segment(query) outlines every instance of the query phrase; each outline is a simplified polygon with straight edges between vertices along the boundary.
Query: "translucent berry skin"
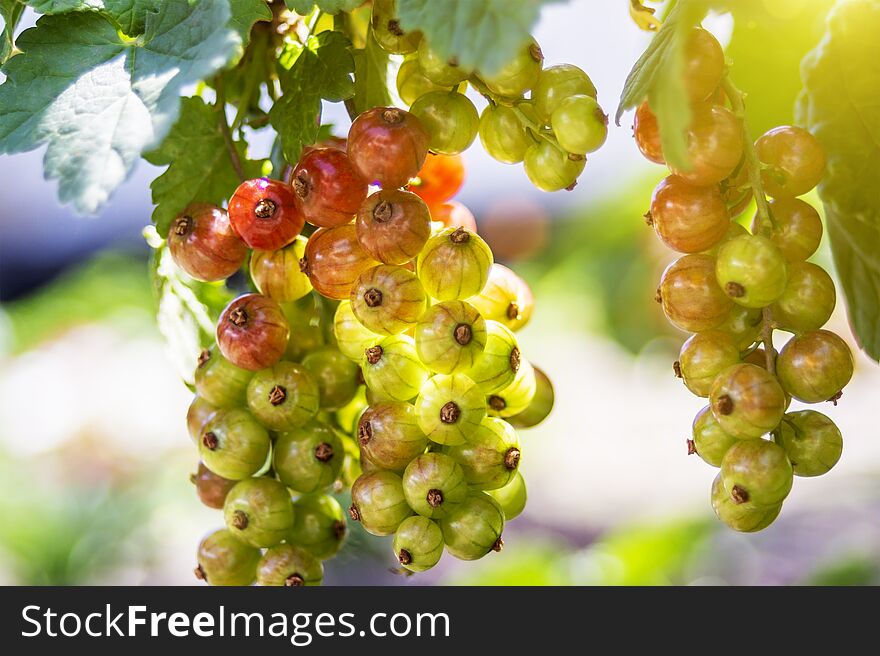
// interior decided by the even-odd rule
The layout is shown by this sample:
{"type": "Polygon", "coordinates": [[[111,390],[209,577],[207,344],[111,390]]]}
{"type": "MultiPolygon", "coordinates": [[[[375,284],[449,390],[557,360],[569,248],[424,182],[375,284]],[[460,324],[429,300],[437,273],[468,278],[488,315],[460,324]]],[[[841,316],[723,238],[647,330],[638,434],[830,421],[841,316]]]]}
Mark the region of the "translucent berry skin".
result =
{"type": "Polygon", "coordinates": [[[781,420],[787,404],[785,394],[774,376],[761,367],[752,364],[742,363],[730,367],[717,377],[712,386],[709,398],[713,413],[723,430],[734,437],[741,439],[756,438],[776,428],[781,420]]]}
{"type": "Polygon", "coordinates": [[[421,32],[417,31],[407,31],[403,30],[397,17],[396,0],[374,0],[370,20],[370,26],[377,43],[385,50],[393,54],[405,54],[413,52],[417,49],[422,37],[421,32]]]}
{"type": "Polygon", "coordinates": [[[457,85],[468,77],[469,72],[459,66],[456,60],[446,60],[441,57],[429,47],[427,41],[423,39],[418,48],[418,59],[421,70],[424,76],[435,84],[445,87],[451,87],[457,85]]]}
{"type": "Polygon", "coordinates": [[[439,525],[428,518],[417,515],[406,519],[401,523],[394,537],[393,544],[393,551],[401,566],[412,572],[422,572],[430,569],[438,563],[442,556],[444,544],[443,535],[439,525]]]}
{"type": "Polygon", "coordinates": [[[522,161],[528,148],[535,143],[513,109],[503,105],[489,105],[482,111],[478,132],[482,146],[493,159],[508,164],[514,164],[522,161]]]}
{"type": "Polygon", "coordinates": [[[765,508],[757,508],[748,503],[738,504],[733,501],[723,485],[720,472],[713,481],[711,492],[711,504],[717,517],[730,528],[739,532],[757,532],[769,526],[776,518],[781,510],[782,504],[778,504],[765,508]]]}
{"type": "Polygon", "coordinates": [[[732,221],[730,221],[726,230],[722,237],[710,247],[702,251],[705,254],[716,257],[722,246],[728,242],[738,237],[750,234],[748,230],[740,224],[732,221]]]}
{"type": "Polygon", "coordinates": [[[407,111],[391,107],[377,107],[364,112],[355,119],[349,131],[347,153],[355,170],[369,183],[379,185],[385,188],[396,188],[405,186],[410,179],[416,176],[423,165],[427,154],[429,135],[418,119],[407,111]]]}
{"type": "Polygon", "coordinates": [[[762,323],[762,310],[755,308],[749,308],[739,305],[733,305],[728,316],[716,329],[732,336],[740,350],[745,350],[759,339],[762,323]]]}
{"type": "Polygon", "coordinates": [[[393,335],[382,339],[368,348],[362,357],[362,372],[368,388],[376,400],[407,401],[414,398],[429,375],[428,368],[421,362],[412,338],[405,335],[393,335]]]}
{"type": "Polygon", "coordinates": [[[244,181],[236,190],[230,199],[228,212],[231,225],[236,234],[251,248],[265,250],[275,250],[284,246],[293,241],[303,228],[305,220],[292,189],[282,181],[265,178],[244,181]]]}
{"type": "Polygon", "coordinates": [[[244,405],[246,401],[246,392],[248,384],[253,376],[253,372],[236,366],[224,357],[216,347],[211,349],[206,349],[201,353],[194,375],[194,383],[197,394],[214,408],[227,408],[244,405]]]}
{"type": "Polygon", "coordinates": [[[250,381],[247,391],[247,404],[253,415],[267,428],[276,431],[286,430],[304,425],[316,415],[320,406],[318,384],[304,366],[283,360],[269,368],[257,372],[250,381]]]}
{"type": "Polygon", "coordinates": [[[500,551],[503,544],[501,540],[505,519],[503,510],[495,499],[483,492],[472,492],[468,497],[445,517],[440,523],[447,551],[456,558],[467,561],[480,559],[491,551],[500,551]]]}
{"type": "Polygon", "coordinates": [[[720,467],[724,455],[731,446],[739,440],[725,432],[718,423],[713,414],[710,407],[706,405],[695,417],[692,428],[692,438],[695,451],[703,461],[714,467],[720,467]]]}
{"type": "Polygon", "coordinates": [[[463,204],[457,201],[451,201],[430,207],[432,220],[440,223],[449,228],[462,228],[473,233],[477,233],[477,227],[476,220],[472,212],[463,204]]]}
{"type": "Polygon", "coordinates": [[[534,399],[537,389],[536,375],[532,366],[527,360],[523,358],[512,383],[503,389],[487,396],[488,411],[491,416],[510,418],[526,410],[534,399]]]}
{"type": "Polygon", "coordinates": [[[281,359],[286,349],[289,335],[289,325],[279,304],[273,300],[259,294],[246,294],[231,301],[223,311],[217,325],[217,342],[220,352],[233,364],[243,369],[255,371],[269,367],[281,359]]]}
{"type": "Polygon", "coordinates": [[[834,399],[849,382],[854,370],[854,362],[852,354],[846,343],[834,333],[826,330],[817,330],[794,337],[785,345],[779,354],[776,365],[777,375],[784,390],[797,399],[806,403],[814,403],[834,399]]]}
{"type": "Polygon", "coordinates": [[[642,155],[648,160],[658,164],[665,164],[657,117],[650,108],[647,101],[643,101],[635,111],[633,126],[633,133],[636,144],[642,155]]]}
{"type": "Polygon", "coordinates": [[[521,472],[517,471],[515,475],[508,484],[501,488],[494,490],[487,491],[487,493],[498,502],[502,509],[506,521],[510,521],[520,515],[523,511],[527,503],[527,491],[526,484],[521,472]]]}
{"type": "Polygon", "coordinates": [[[380,265],[363,272],[351,290],[351,306],[355,315],[364,326],[375,333],[385,335],[398,334],[412,327],[425,310],[427,302],[427,297],[418,278],[410,271],[400,266],[392,265],[380,265]]]}
{"type": "Polygon", "coordinates": [[[283,304],[281,307],[290,327],[290,335],[285,351],[284,358],[293,361],[300,361],[306,354],[323,345],[326,341],[322,326],[322,312],[316,295],[308,295],[297,301],[283,304]]]}
{"type": "MultiPolygon", "coordinates": [[[[770,211],[774,219],[770,238],[782,252],[788,262],[804,261],[815,253],[821,241],[823,230],[822,221],[817,211],[812,206],[798,198],[775,198],[770,200],[769,205],[770,211]]],[[[756,232],[759,228],[757,213],[752,222],[752,231],[756,232]]]]}
{"type": "Polygon", "coordinates": [[[453,85],[444,86],[436,84],[426,77],[422,71],[419,61],[417,57],[407,57],[399,68],[396,80],[396,86],[400,97],[407,105],[411,105],[421,96],[432,91],[447,90],[453,85]]]}
{"type": "Polygon", "coordinates": [[[273,453],[273,466],[278,477],[285,485],[301,493],[309,493],[323,490],[334,483],[340,472],[344,459],[344,447],[337,432],[330,426],[319,421],[312,421],[304,426],[280,433],[276,440],[273,453]]]}
{"type": "Polygon", "coordinates": [[[306,238],[299,236],[290,244],[280,249],[273,251],[254,250],[250,261],[250,271],[253,282],[260,293],[280,303],[297,301],[313,290],[309,277],[300,270],[299,262],[304,255],[307,242],[306,238]]]}
{"type": "Polygon", "coordinates": [[[712,384],[717,376],[729,367],[740,362],[740,351],[733,337],[717,330],[694,334],[684,343],[679,354],[678,369],[685,385],[691,392],[700,397],[708,397],[711,389],[712,384]]]}
{"type": "Polygon", "coordinates": [[[684,73],[683,78],[688,95],[692,103],[707,100],[719,85],[725,69],[724,55],[721,46],[717,40],[711,33],[700,27],[693,27],[684,47],[684,73]]]}
{"type": "Polygon", "coordinates": [[[502,488],[511,481],[518,470],[521,457],[520,443],[515,429],[503,420],[487,416],[481,423],[477,431],[471,435],[467,441],[461,444],[443,447],[443,453],[451,457],[461,466],[466,480],[470,486],[482,490],[490,490],[502,488]]]}
{"type": "Polygon", "coordinates": [[[362,272],[369,268],[378,264],[361,245],[357,237],[357,231],[353,223],[331,228],[322,228],[315,232],[309,239],[304,258],[301,264],[304,268],[315,290],[326,297],[338,300],[348,299],[352,286],[362,272]]]}
{"type": "Polygon", "coordinates": [[[348,514],[356,521],[360,521],[364,529],[372,535],[384,536],[393,534],[405,519],[413,515],[413,511],[408,504],[405,496],[401,477],[397,474],[389,471],[378,470],[362,474],[354,483],[351,490],[352,504],[348,514]]]}
{"type": "Polygon", "coordinates": [[[596,151],[604,144],[608,133],[608,117],[594,97],[581,94],[564,99],[554,111],[551,118],[551,125],[559,144],[568,152],[583,155],[596,151]]]}
{"type": "Polygon", "coordinates": [[[464,182],[465,169],[462,157],[457,155],[441,155],[429,153],[423,166],[418,173],[417,180],[408,186],[408,190],[417,195],[428,205],[432,206],[446,202],[454,196],[461,188],[464,182]]]}
{"type": "Polygon", "coordinates": [[[358,366],[337,349],[333,347],[326,347],[311,352],[303,359],[302,364],[311,374],[318,386],[321,410],[337,410],[347,405],[355,398],[359,385],[359,370],[358,366]]]}
{"type": "Polygon", "coordinates": [[[358,424],[357,437],[362,453],[373,463],[382,469],[402,473],[411,460],[425,451],[428,441],[418,424],[416,410],[411,404],[402,402],[390,402],[370,406],[361,417],[358,424]]]}
{"type": "Polygon", "coordinates": [[[426,292],[433,298],[444,301],[467,299],[481,292],[487,283],[493,260],[493,253],[484,240],[477,235],[462,228],[446,228],[429,239],[419,256],[416,265],[416,272],[426,292]]]}
{"type": "Polygon", "coordinates": [[[291,183],[306,221],[318,227],[331,227],[349,223],[368,194],[368,183],[354,168],[346,153],[334,148],[316,148],[303,155],[293,171],[291,183]]]}
{"type": "Polygon", "coordinates": [[[418,424],[422,432],[434,443],[451,445],[464,443],[478,428],[486,415],[485,395],[471,379],[462,374],[455,374],[450,376],[436,375],[428,379],[422,386],[415,407],[418,424]]]}
{"type": "Polygon", "coordinates": [[[486,324],[487,338],[483,353],[473,366],[464,373],[477,385],[484,395],[488,395],[499,392],[512,384],[520,368],[522,357],[515,335],[504,325],[496,321],[487,320],[486,324]]]}
{"type": "Polygon", "coordinates": [[[741,159],[743,148],[742,129],[740,121],[731,111],[720,105],[705,104],[694,106],[691,125],[687,132],[688,148],[688,156],[691,166],[688,170],[670,166],[672,172],[691,184],[698,186],[707,186],[717,184],[731,175],[741,159]]]}
{"type": "Polygon", "coordinates": [[[215,415],[219,409],[211,404],[207,401],[199,396],[195,396],[188,409],[187,414],[187,427],[190,437],[194,443],[198,444],[204,431],[204,427],[215,415]]]}
{"type": "Polygon", "coordinates": [[[268,549],[262,557],[257,568],[257,583],[261,586],[296,587],[305,586],[317,586],[321,584],[323,579],[323,565],[321,561],[303,549],[290,544],[279,544],[268,549]]]}
{"type": "Polygon", "coordinates": [[[485,322],[473,307],[462,301],[444,301],[431,306],[422,316],[416,326],[415,333],[415,344],[419,359],[430,370],[436,373],[449,374],[463,372],[471,368],[484,351],[487,338],[485,322]]]}
{"type": "Polygon", "coordinates": [[[545,372],[538,367],[533,365],[536,383],[536,391],[528,407],[519,413],[506,419],[514,428],[530,428],[538,425],[544,421],[552,411],[555,401],[555,394],[552,382],[545,372]]]}
{"type": "Polygon", "coordinates": [[[696,253],[707,250],[724,237],[731,224],[725,203],[717,187],[699,187],[691,185],[676,176],[668,176],[654,189],[650,209],[651,222],[656,233],[663,243],[671,249],[684,253],[696,253]]]}
{"type": "Polygon", "coordinates": [[[587,74],[576,66],[569,64],[562,64],[549,67],[541,71],[537,82],[533,89],[531,96],[535,111],[544,124],[549,123],[553,112],[563,100],[573,95],[581,94],[597,98],[597,90],[587,74]]]}
{"type": "Polygon", "coordinates": [[[774,320],[781,328],[795,332],[818,330],[830,319],[836,304],[836,292],[833,280],[821,267],[809,262],[797,262],[789,265],[787,285],[784,291],[771,307],[771,314],[774,320]]]}
{"type": "Polygon", "coordinates": [[[668,320],[680,329],[690,332],[697,332],[712,329],[722,324],[730,313],[733,303],[718,284],[715,275],[715,258],[701,254],[690,254],[680,258],[668,266],[662,275],[659,292],[663,310],[668,320]]]}
{"type": "Polygon", "coordinates": [[[347,535],[347,529],[344,511],[336,499],[331,496],[323,494],[302,495],[294,504],[294,523],[286,538],[287,542],[306,551],[316,558],[324,560],[332,557],[339,551],[347,535]]]}
{"type": "Polygon", "coordinates": [[[841,432],[831,419],[821,413],[811,410],[806,410],[786,414],[780,429],[781,444],[792,464],[794,476],[810,477],[823,475],[832,469],[842,456],[843,444],[841,432]]]}
{"type": "Polygon", "coordinates": [[[814,136],[802,128],[791,126],[780,126],[770,130],[757,139],[755,146],[758,157],[767,168],[762,170],[761,175],[765,191],[774,198],[794,197],[805,194],[818,184],[825,172],[826,158],[822,147],[814,136]]]}
{"type": "Polygon", "coordinates": [[[197,575],[213,586],[247,586],[252,584],[256,577],[256,569],[261,556],[260,550],[239,540],[228,529],[219,529],[206,536],[199,544],[197,555],[198,568],[197,575]]]}
{"type": "Polygon", "coordinates": [[[739,441],[728,449],[722,461],[720,474],[724,488],[735,503],[748,504],[753,507],[765,508],[775,506],[782,502],[790,492],[793,480],[793,469],[783,448],[773,442],[760,439],[739,441]]]}
{"type": "Polygon", "coordinates": [[[247,256],[247,247],[238,237],[232,229],[226,211],[221,208],[207,204],[191,204],[172,222],[168,235],[168,246],[173,260],[192,278],[207,282],[223,280],[235,273],[243,264],[247,256]]]}
{"type": "Polygon", "coordinates": [[[573,187],[584,168],[586,160],[583,156],[565,153],[548,141],[543,140],[528,147],[523,160],[525,173],[534,186],[543,191],[551,192],[573,187]]]}
{"type": "Polygon", "coordinates": [[[729,297],[737,304],[752,308],[760,308],[769,305],[783,294],[787,280],[788,270],[783,254],[771,240],[759,235],[744,235],[733,239],[726,243],[719,249],[716,265],[716,272],[718,283],[729,297]]]}
{"type": "Polygon", "coordinates": [[[205,506],[215,509],[222,509],[227,495],[229,491],[237,482],[235,481],[221,477],[208,469],[204,464],[200,462],[196,473],[191,476],[191,480],[195,487],[200,500],[205,506]]]}
{"type": "Polygon", "coordinates": [[[491,92],[497,95],[514,98],[522,96],[525,92],[535,87],[542,72],[543,55],[537,43],[533,39],[523,48],[498,71],[490,76],[480,75],[484,82],[491,92]]]}
{"type": "Polygon", "coordinates": [[[461,466],[453,459],[445,454],[433,452],[418,456],[406,468],[403,475],[403,488],[407,503],[417,514],[433,519],[440,519],[449,515],[468,495],[468,486],[461,466]]]}
{"type": "Polygon", "coordinates": [[[383,189],[367,198],[358,211],[356,225],[357,237],[364,250],[373,258],[387,264],[403,264],[413,259],[421,252],[431,233],[430,223],[431,217],[427,206],[424,201],[412,192],[394,189],[383,189]]]}
{"type": "Polygon", "coordinates": [[[266,548],[280,543],[293,525],[294,511],[289,491],[278,481],[265,477],[243,479],[228,493],[224,506],[224,517],[227,527],[236,538],[256,547],[266,548]]]}
{"type": "Polygon", "coordinates": [[[434,91],[421,96],[411,105],[410,112],[417,117],[429,135],[428,147],[431,152],[447,155],[457,155],[470,147],[477,135],[479,124],[479,115],[473,103],[465,95],[454,91],[434,91]]]}
{"type": "Polygon", "coordinates": [[[380,341],[382,337],[364,327],[354,314],[349,300],[340,302],[335,314],[333,330],[337,346],[346,357],[358,363],[363,359],[365,350],[380,341]]]}
{"type": "Polygon", "coordinates": [[[501,323],[514,332],[524,327],[531,318],[535,304],[534,297],[527,283],[513,271],[503,265],[496,263],[490,268],[488,281],[483,289],[479,294],[468,299],[468,303],[475,307],[486,320],[492,320],[501,323]]]}
{"type": "Polygon", "coordinates": [[[231,480],[240,480],[256,474],[265,464],[268,458],[271,444],[268,432],[247,410],[236,408],[218,412],[205,426],[199,441],[199,451],[201,459],[209,469],[218,475],[231,480]]]}

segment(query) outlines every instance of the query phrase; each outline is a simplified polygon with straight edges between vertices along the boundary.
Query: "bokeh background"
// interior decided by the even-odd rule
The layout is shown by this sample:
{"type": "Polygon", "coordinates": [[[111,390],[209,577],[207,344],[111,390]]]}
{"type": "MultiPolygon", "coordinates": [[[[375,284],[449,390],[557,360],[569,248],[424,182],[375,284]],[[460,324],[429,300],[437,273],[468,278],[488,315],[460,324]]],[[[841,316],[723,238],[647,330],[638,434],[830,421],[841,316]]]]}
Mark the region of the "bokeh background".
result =
{"type": "MultiPolygon", "coordinates": [[[[667,325],[652,297],[661,271],[675,256],[661,247],[641,217],[664,170],[642,161],[631,139],[631,115],[625,115],[603,149],[591,157],[576,190],[549,195],[531,188],[521,168],[492,162],[477,144],[465,154],[469,177],[458,199],[470,206],[497,257],[528,279],[539,299],[535,318],[521,335],[526,354],[555,379],[556,410],[544,424],[524,434],[523,470],[529,485],[529,506],[505,531],[505,550],[472,564],[446,557],[435,571],[411,577],[396,574],[389,540],[364,535],[357,526],[343,552],[327,564],[327,584],[880,584],[880,433],[876,420],[880,367],[859,355],[856,374],[838,407],[822,407],[844,431],[844,458],[828,476],[797,480],[780,518],[760,535],[734,535],[715,520],[707,498],[715,470],[685,451],[692,418],[702,405],[672,375],[671,366],[683,337],[667,325]]],[[[155,309],[147,273],[148,250],[141,233],[151,214],[149,183],[160,171],[143,162],[99,216],[82,218],[57,204],[54,184],[42,180],[42,151],[0,158],[0,496],[0,584],[193,584],[194,549],[203,534],[223,523],[219,513],[200,506],[188,478],[198,462],[183,420],[192,395],[179,378],[154,322],[155,309]]],[[[818,42],[831,0],[740,0],[734,15],[712,16],[704,23],[726,45],[736,83],[746,91],[753,133],[792,121],[800,58],[818,42]]],[[[549,63],[574,62],[593,76],[603,107],[612,115],[627,72],[651,38],[630,20],[626,1],[576,0],[547,6],[535,33],[549,63]]],[[[325,119],[347,130],[348,120],[338,106],[326,106],[325,119]]],[[[842,302],[830,326],[852,340],[842,302]]],[[[831,267],[826,243],[816,258],[831,267]]]]}

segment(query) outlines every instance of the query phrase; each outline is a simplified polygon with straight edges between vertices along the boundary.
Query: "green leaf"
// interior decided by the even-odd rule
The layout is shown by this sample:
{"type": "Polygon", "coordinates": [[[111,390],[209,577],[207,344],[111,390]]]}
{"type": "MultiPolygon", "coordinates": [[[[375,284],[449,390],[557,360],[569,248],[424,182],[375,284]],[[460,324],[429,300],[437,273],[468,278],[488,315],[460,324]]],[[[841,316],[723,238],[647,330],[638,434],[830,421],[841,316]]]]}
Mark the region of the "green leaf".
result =
{"type": "Polygon", "coordinates": [[[0,67],[15,53],[14,36],[14,32],[25,6],[16,0],[0,0],[0,15],[3,19],[4,25],[2,34],[0,34],[0,67]]]}
{"type": "Polygon", "coordinates": [[[35,27],[20,34],[17,45],[24,53],[9,60],[4,68],[8,78],[0,88],[0,153],[19,153],[47,144],[44,165],[46,177],[59,181],[59,197],[84,212],[94,212],[105,203],[114,189],[128,177],[141,152],[160,143],[178,116],[180,88],[200,80],[225,65],[231,55],[240,48],[240,36],[228,26],[229,10],[227,3],[203,2],[192,6],[185,0],[164,1],[160,13],[147,13],[145,35],[133,41],[120,36],[115,25],[104,16],[90,12],[43,16],[35,27]]]}
{"type": "Polygon", "coordinates": [[[230,25],[237,30],[241,38],[243,44],[248,44],[251,29],[256,22],[272,20],[272,13],[265,1],[266,0],[230,0],[231,12],[230,25]]]}
{"type": "Polygon", "coordinates": [[[446,59],[455,56],[465,69],[478,69],[488,75],[494,74],[516,54],[529,40],[530,32],[537,21],[542,5],[557,0],[485,0],[478,2],[471,0],[397,0],[397,10],[401,26],[407,31],[420,30],[433,50],[446,59]]]}
{"type": "Polygon", "coordinates": [[[351,74],[355,69],[348,39],[338,32],[326,31],[309,38],[305,45],[290,41],[286,44],[279,61],[279,77],[283,94],[270,110],[270,121],[280,137],[284,156],[290,162],[297,162],[303,146],[314,143],[318,135],[321,112],[321,99],[337,102],[349,98],[355,92],[351,74]]]}
{"type": "Polygon", "coordinates": [[[115,21],[127,36],[136,36],[144,32],[147,13],[157,11],[160,7],[162,0],[27,0],[27,4],[37,12],[46,15],[60,14],[70,12],[91,11],[102,12],[115,21]]]}
{"type": "Polygon", "coordinates": [[[821,42],[803,61],[802,72],[805,88],[797,109],[797,120],[818,138],[826,151],[828,164],[825,178],[818,189],[825,206],[828,232],[837,271],[841,279],[850,317],[857,339],[872,358],[880,361],[880,197],[877,192],[880,187],[880,105],[877,101],[877,93],[880,88],[880,68],[875,64],[880,58],[880,4],[870,0],[851,0],[839,4],[829,17],[826,32],[821,42]]]}
{"type": "Polygon", "coordinates": [[[354,103],[356,111],[360,113],[374,107],[391,105],[391,100],[388,88],[387,74],[389,62],[389,54],[379,46],[372,34],[372,30],[368,30],[366,39],[365,48],[354,50],[355,76],[354,103]]]}
{"type": "MultiPolygon", "coordinates": [[[[174,217],[192,202],[204,202],[219,205],[237,188],[241,181],[232,165],[219,122],[224,119],[219,108],[206,104],[200,97],[183,98],[179,119],[158,150],[145,154],[145,158],[154,165],[168,165],[168,169],[151,183],[152,197],[155,207],[152,218],[160,235],[165,236],[174,217]]],[[[235,145],[248,177],[258,177],[260,172],[260,162],[246,160],[246,143],[239,141],[235,145]]]]}
{"type": "Polygon", "coordinates": [[[342,11],[347,12],[351,11],[364,4],[365,0],[285,0],[286,7],[291,10],[302,16],[309,15],[316,5],[323,13],[334,14],[342,11]]]}

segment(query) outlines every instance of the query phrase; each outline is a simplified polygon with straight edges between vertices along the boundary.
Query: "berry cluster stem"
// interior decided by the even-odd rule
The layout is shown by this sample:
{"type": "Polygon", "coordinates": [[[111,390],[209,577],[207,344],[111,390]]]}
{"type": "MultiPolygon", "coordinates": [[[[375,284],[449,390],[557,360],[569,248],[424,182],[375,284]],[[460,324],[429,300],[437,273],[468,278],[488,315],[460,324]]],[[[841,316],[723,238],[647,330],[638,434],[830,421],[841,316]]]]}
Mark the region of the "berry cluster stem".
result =
{"type": "Polygon", "coordinates": [[[243,183],[247,179],[237,150],[234,143],[226,115],[226,105],[224,84],[222,76],[215,77],[216,103],[219,116],[218,122],[233,169],[243,183]]]}

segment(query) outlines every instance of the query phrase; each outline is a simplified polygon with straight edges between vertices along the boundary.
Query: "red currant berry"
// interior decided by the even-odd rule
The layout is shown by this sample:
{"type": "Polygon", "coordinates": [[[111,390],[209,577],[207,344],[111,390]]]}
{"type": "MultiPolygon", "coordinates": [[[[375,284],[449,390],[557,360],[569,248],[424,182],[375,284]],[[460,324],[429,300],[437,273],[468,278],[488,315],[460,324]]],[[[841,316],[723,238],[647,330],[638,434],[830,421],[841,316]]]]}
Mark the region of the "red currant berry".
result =
{"type": "Polygon", "coordinates": [[[217,342],[223,356],[240,368],[255,371],[269,367],[281,359],[285,351],[289,335],[289,325],[278,303],[260,294],[246,294],[235,299],[225,308],[218,322],[217,331],[217,342]]]}
{"type": "Polygon", "coordinates": [[[397,188],[405,186],[411,178],[415,177],[424,164],[428,149],[429,134],[418,119],[407,111],[391,107],[377,107],[363,113],[355,119],[348,134],[348,155],[356,171],[368,182],[387,188],[397,188]]]}
{"type": "Polygon", "coordinates": [[[706,187],[696,187],[675,176],[669,176],[662,181],[654,191],[650,211],[651,222],[659,238],[669,247],[680,252],[693,253],[704,251],[723,238],[730,226],[730,222],[726,206],[718,188],[714,186],[706,187]]]}
{"type": "Polygon", "coordinates": [[[838,336],[830,331],[818,330],[792,338],[782,349],[777,360],[777,374],[784,390],[794,397],[806,403],[815,403],[827,400],[836,400],[841,391],[850,380],[854,370],[853,356],[847,344],[838,336]]]}
{"type": "Polygon", "coordinates": [[[706,186],[717,184],[731,175],[740,161],[743,150],[742,122],[728,109],[720,105],[705,104],[694,106],[692,121],[687,133],[689,168],[670,167],[671,171],[693,185],[706,186]]]}
{"type": "Polygon", "coordinates": [[[416,179],[406,189],[416,194],[429,206],[443,203],[453,197],[460,189],[464,181],[465,171],[463,159],[460,155],[441,155],[429,154],[416,179]]]}
{"type": "Polygon", "coordinates": [[[216,474],[207,468],[204,463],[200,462],[196,473],[192,474],[191,481],[195,486],[199,498],[204,505],[213,509],[222,509],[227,495],[237,481],[224,478],[216,474]]]}
{"type": "Polygon", "coordinates": [[[235,191],[229,202],[229,217],[232,227],[238,236],[251,248],[266,250],[275,250],[292,242],[303,228],[305,220],[292,189],[282,181],[265,178],[244,181],[235,191]]]}
{"type": "Polygon", "coordinates": [[[199,203],[190,205],[172,223],[168,237],[168,244],[173,260],[192,278],[206,282],[223,280],[235,273],[242,265],[247,255],[247,247],[236,235],[231,228],[226,211],[213,205],[199,203]]]}
{"type": "Polygon", "coordinates": [[[421,252],[431,233],[431,217],[427,205],[414,193],[396,189],[383,189],[369,196],[361,206],[357,214],[356,227],[357,238],[365,251],[373,258],[387,264],[403,264],[413,259],[421,252]]]}
{"type": "Polygon", "coordinates": [[[431,216],[432,220],[441,223],[446,227],[451,228],[462,228],[473,233],[477,233],[477,227],[476,220],[472,212],[463,204],[457,201],[451,201],[437,205],[430,206],[431,216]]]}
{"type": "Polygon", "coordinates": [[[302,157],[294,170],[291,183],[307,222],[320,227],[329,227],[349,223],[368,194],[368,184],[355,170],[345,152],[331,148],[313,149],[302,157]]]}
{"type": "Polygon", "coordinates": [[[693,254],[683,256],[668,266],[662,275],[659,291],[659,298],[664,312],[671,323],[685,331],[694,332],[702,331],[717,327],[724,322],[731,310],[733,304],[716,281],[715,272],[715,258],[701,254],[693,254]]]}
{"type": "Polygon", "coordinates": [[[330,228],[321,228],[309,238],[304,257],[300,264],[304,272],[308,275],[315,290],[326,297],[339,300],[348,298],[352,287],[360,274],[367,269],[378,264],[364,249],[358,239],[355,224],[347,224],[330,228]]]}
{"type": "MultiPolygon", "coordinates": [[[[774,220],[770,238],[782,252],[786,259],[791,262],[801,261],[805,260],[815,253],[821,241],[823,230],[822,222],[817,211],[809,204],[797,198],[780,198],[770,200],[769,207],[774,220]]],[[[756,214],[752,222],[752,232],[758,232],[762,227],[756,214]]]]}
{"type": "Polygon", "coordinates": [[[759,159],[768,167],[762,170],[762,178],[766,192],[775,198],[801,196],[816,186],[824,174],[826,161],[824,151],[816,138],[806,130],[792,126],[780,126],[770,130],[756,140],[755,146],[759,159]]]}
{"type": "Polygon", "coordinates": [[[662,152],[662,148],[657,117],[652,111],[646,100],[636,109],[633,126],[633,133],[638,149],[646,159],[658,164],[665,164],[665,159],[662,152]]]}
{"type": "Polygon", "coordinates": [[[709,98],[718,86],[724,73],[725,64],[723,52],[720,44],[711,33],[700,27],[694,27],[688,37],[684,51],[684,73],[683,77],[689,98],[693,102],[703,101],[709,98]]]}

